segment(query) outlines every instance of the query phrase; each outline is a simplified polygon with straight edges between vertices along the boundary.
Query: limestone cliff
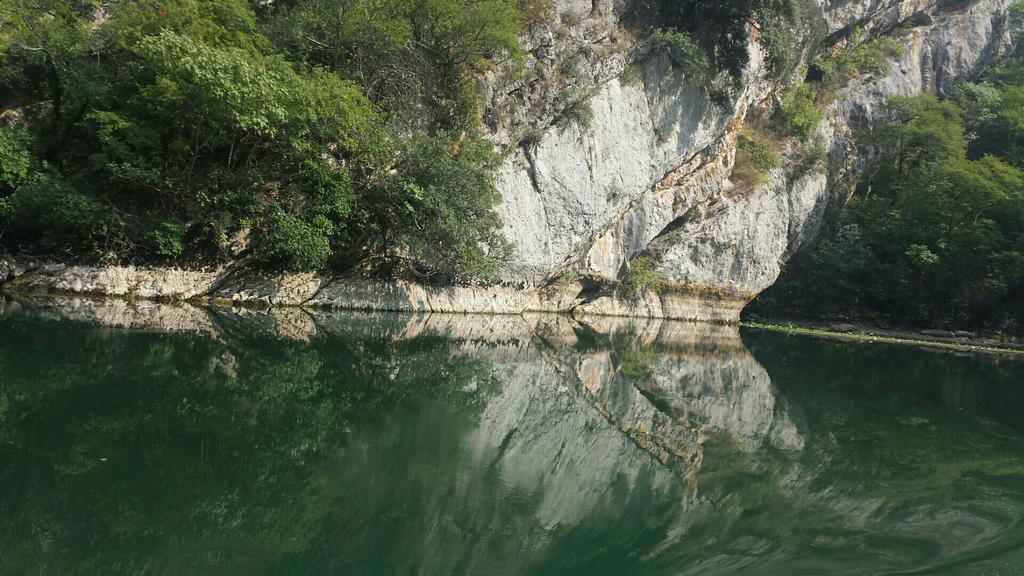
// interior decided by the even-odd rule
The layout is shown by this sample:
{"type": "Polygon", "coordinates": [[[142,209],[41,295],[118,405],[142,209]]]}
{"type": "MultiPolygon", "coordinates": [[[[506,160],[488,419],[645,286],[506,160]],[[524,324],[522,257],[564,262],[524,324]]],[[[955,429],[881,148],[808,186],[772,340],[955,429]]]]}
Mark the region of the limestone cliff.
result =
{"type": "Polygon", "coordinates": [[[831,98],[816,134],[828,158],[822,166],[806,170],[796,146],[783,144],[783,162],[760,184],[739,183],[735,177],[737,138],[751,114],[766,107],[780,87],[768,75],[766,59],[753,37],[741,89],[729,105],[712,103],[707,86],[688,78],[625,23],[632,3],[609,0],[555,0],[546,19],[521,39],[528,55],[524,74],[497,70],[481,81],[486,90],[484,120],[491,137],[506,153],[497,178],[504,199],[498,209],[515,252],[502,286],[445,288],[310,276],[259,277],[228,268],[208,272],[44,266],[7,284],[13,291],[98,294],[179,299],[202,298],[230,302],[422,311],[514,313],[544,311],[679,318],[734,322],[748,301],[776,281],[784,261],[814,238],[830,208],[845,200],[861,166],[855,132],[869,125],[889,96],[945,92],[1012,48],[1011,0],[817,0],[818,17],[829,42],[842,49],[855,26],[871,35],[890,34],[898,27],[903,50],[883,74],[857,76],[831,98]],[[658,275],[668,280],[669,288],[626,302],[616,296],[614,286],[628,273],[630,260],[643,253],[659,255],[658,275]],[[565,112],[580,105],[591,111],[586,122],[565,112]]]}
{"type": "MultiPolygon", "coordinates": [[[[888,96],[946,91],[958,82],[973,78],[981,68],[1011,48],[1009,0],[980,0],[956,3],[918,0],[819,0],[827,32],[838,38],[855,26],[882,35],[901,23],[912,28],[901,32],[903,51],[885,75],[857,77],[834,97],[817,132],[829,155],[826,168],[799,175],[795,159],[771,173],[767,183],[752,190],[740,190],[730,179],[736,156],[736,135],[751,109],[763,104],[777,87],[770,81],[755,43],[743,91],[730,110],[712,105],[705,89],[672,68],[665,57],[644,53],[644,46],[616,37],[612,3],[597,2],[582,27],[595,32],[581,37],[571,36],[558,51],[542,43],[562,28],[531,35],[543,71],[568,54],[611,53],[597,65],[590,126],[568,123],[550,125],[541,136],[513,151],[501,172],[502,212],[508,235],[518,246],[518,273],[529,282],[543,283],[566,269],[573,274],[611,281],[621,277],[627,261],[647,249],[663,255],[660,271],[685,292],[725,295],[743,303],[772,284],[786,258],[813,238],[831,201],[845,198],[850,178],[860,169],[852,133],[869,124],[888,96]],[[629,59],[643,66],[643,82],[630,84],[620,73],[629,59]]],[[[679,317],[704,315],[688,300],[682,307],[676,294],[629,308],[679,317]]],[[[609,296],[581,303],[590,311],[613,312],[624,307],[609,296]]],[[[557,6],[561,19],[580,10],[580,3],[567,0],[557,6]]]]}

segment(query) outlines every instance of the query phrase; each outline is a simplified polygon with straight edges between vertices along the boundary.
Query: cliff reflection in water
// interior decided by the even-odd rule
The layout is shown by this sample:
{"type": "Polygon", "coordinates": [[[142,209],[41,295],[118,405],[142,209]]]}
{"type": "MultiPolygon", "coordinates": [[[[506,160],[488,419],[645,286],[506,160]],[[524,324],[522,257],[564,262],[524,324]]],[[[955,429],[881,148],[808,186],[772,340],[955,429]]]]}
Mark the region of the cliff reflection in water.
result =
{"type": "Polygon", "coordinates": [[[29,304],[7,303],[0,325],[0,544],[0,574],[720,574],[861,574],[940,566],[945,570],[969,570],[979,562],[1018,562],[1018,522],[1024,513],[1022,363],[998,358],[962,358],[907,349],[868,347],[751,333],[742,340],[734,328],[654,321],[576,320],[562,317],[438,316],[285,311],[258,313],[143,303],[50,300],[29,304]]]}

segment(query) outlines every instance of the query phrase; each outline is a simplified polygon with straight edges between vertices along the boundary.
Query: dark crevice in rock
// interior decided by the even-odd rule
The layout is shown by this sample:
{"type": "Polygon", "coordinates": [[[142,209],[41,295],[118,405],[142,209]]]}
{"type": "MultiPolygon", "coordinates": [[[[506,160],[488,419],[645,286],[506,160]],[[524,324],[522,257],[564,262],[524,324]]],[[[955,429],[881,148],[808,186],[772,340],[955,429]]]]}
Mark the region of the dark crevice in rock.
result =
{"type": "Polygon", "coordinates": [[[582,287],[576,298],[578,305],[584,305],[603,297],[613,296],[615,290],[614,285],[606,281],[587,277],[580,280],[582,287]]]}

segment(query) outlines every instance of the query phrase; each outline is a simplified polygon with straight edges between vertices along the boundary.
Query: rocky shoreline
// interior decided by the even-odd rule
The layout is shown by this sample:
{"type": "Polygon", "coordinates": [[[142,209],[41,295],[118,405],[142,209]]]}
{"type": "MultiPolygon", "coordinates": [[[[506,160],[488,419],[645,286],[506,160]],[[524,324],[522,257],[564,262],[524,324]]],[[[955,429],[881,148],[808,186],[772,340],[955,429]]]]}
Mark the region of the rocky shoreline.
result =
{"type": "Polygon", "coordinates": [[[402,282],[387,282],[351,277],[334,279],[308,274],[262,276],[222,270],[186,270],[163,268],[94,267],[16,262],[9,258],[0,258],[0,315],[26,308],[55,319],[80,321],[116,328],[219,333],[217,317],[235,317],[280,337],[307,340],[318,332],[324,319],[340,313],[404,312],[423,318],[451,315],[461,324],[475,324],[480,334],[492,333],[495,322],[523,324],[529,333],[535,325],[559,325],[564,333],[574,325],[605,326],[604,333],[624,324],[644,323],[644,330],[658,329],[667,321],[714,326],[736,330],[736,326],[801,335],[859,341],[908,345],[967,352],[1001,352],[1024,353],[1024,339],[993,333],[880,327],[871,325],[802,320],[750,318],[740,322],[740,313],[747,302],[744,296],[706,293],[647,293],[637,302],[622,301],[613,295],[581,295],[581,285],[564,283],[540,289],[501,287],[431,287],[402,282]]]}
{"type": "Polygon", "coordinates": [[[653,318],[594,317],[582,318],[561,314],[453,314],[422,312],[389,312],[290,307],[253,308],[229,307],[182,301],[133,300],[113,297],[11,297],[0,294],[0,317],[27,317],[121,330],[203,334],[220,339],[229,339],[240,334],[262,334],[290,340],[307,341],[322,334],[348,333],[391,339],[406,339],[425,334],[442,336],[477,342],[501,342],[516,341],[525,344],[536,338],[552,346],[587,335],[606,337],[621,333],[633,336],[647,344],[658,342],[663,345],[712,348],[722,350],[745,349],[740,339],[738,326],[697,322],[683,322],[653,318]]]}
{"type": "Polygon", "coordinates": [[[59,264],[17,263],[8,258],[0,271],[3,291],[17,297],[116,297],[131,300],[207,303],[258,308],[297,307],[315,309],[490,314],[559,313],[577,316],[612,316],[657,318],[737,324],[740,312],[754,295],[682,288],[645,292],[636,301],[620,299],[611,286],[585,286],[579,282],[560,282],[540,287],[492,286],[428,286],[402,281],[384,281],[355,276],[331,277],[312,274],[287,274],[267,275],[228,267],[203,270],[122,266],[97,267],[59,264]]]}

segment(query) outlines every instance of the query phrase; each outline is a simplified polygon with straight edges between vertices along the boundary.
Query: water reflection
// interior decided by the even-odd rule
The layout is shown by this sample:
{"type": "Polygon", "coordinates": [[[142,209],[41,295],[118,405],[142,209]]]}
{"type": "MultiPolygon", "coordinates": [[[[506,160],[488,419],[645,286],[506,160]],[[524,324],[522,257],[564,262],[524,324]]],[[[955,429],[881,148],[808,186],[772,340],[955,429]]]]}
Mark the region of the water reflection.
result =
{"type": "Polygon", "coordinates": [[[539,317],[235,311],[127,301],[48,300],[29,304],[7,303],[0,316],[0,574],[712,574],[855,574],[896,572],[931,567],[968,573],[982,565],[1020,566],[1018,521],[1024,514],[1023,365],[998,357],[969,357],[798,339],[698,324],[539,317]]]}

